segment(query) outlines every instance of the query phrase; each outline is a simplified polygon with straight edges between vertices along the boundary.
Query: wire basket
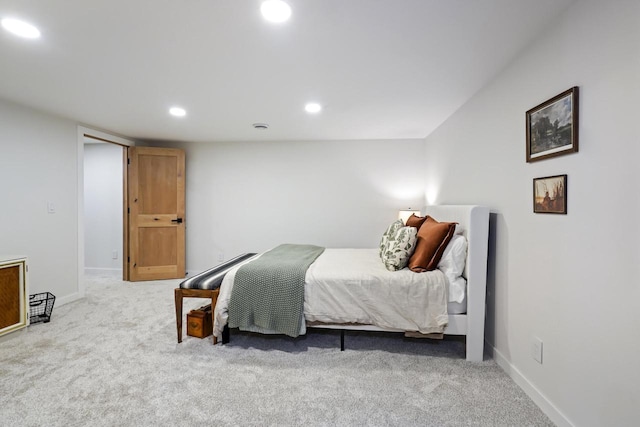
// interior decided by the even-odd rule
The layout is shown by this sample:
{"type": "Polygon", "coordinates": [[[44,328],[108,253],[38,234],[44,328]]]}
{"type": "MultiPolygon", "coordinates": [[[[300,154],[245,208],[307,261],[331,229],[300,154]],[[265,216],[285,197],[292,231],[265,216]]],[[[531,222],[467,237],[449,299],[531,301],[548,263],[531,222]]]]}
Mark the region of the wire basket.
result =
{"type": "Polygon", "coordinates": [[[29,298],[30,314],[30,324],[38,323],[42,322],[49,323],[55,301],[55,296],[49,292],[31,294],[29,298]]]}

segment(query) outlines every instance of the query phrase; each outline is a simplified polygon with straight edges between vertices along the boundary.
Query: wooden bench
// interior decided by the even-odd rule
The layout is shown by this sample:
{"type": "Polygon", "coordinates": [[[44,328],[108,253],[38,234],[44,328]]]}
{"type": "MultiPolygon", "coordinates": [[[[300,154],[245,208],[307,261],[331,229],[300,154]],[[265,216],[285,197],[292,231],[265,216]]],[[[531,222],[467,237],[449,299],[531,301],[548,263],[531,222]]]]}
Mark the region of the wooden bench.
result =
{"type": "MultiPolygon", "coordinates": [[[[212,315],[212,325],[215,320],[215,307],[219,293],[219,288],[226,273],[239,264],[250,259],[256,255],[255,253],[244,253],[212,268],[189,278],[180,283],[180,286],[174,290],[175,302],[176,322],[178,343],[182,343],[183,298],[204,298],[211,299],[212,315]]],[[[213,344],[217,344],[217,339],[214,334],[213,339],[213,344]]]]}

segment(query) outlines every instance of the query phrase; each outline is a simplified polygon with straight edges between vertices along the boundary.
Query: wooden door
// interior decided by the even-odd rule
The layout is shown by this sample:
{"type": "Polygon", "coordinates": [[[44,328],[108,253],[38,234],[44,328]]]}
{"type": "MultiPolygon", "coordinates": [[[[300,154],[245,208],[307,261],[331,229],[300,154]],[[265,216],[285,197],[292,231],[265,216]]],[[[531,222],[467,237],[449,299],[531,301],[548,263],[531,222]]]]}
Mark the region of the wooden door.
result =
{"type": "Polygon", "coordinates": [[[127,183],[128,187],[128,274],[129,280],[135,281],[180,278],[185,277],[185,156],[183,150],[149,147],[129,147],[127,183]]]}

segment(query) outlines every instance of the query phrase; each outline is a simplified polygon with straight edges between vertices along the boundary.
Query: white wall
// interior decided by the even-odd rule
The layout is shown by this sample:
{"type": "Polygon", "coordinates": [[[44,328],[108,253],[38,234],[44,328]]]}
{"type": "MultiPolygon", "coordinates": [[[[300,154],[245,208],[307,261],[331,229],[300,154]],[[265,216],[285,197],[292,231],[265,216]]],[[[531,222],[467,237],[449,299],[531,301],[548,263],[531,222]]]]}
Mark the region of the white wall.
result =
{"type": "Polygon", "coordinates": [[[426,140],[427,193],[437,193],[437,203],[479,203],[489,205],[493,211],[487,329],[487,340],[495,347],[497,360],[527,390],[559,425],[596,426],[637,426],[640,400],[640,369],[638,365],[640,320],[639,300],[640,252],[638,248],[640,208],[639,139],[636,125],[640,87],[640,1],[605,1],[578,1],[557,22],[504,71],[426,140]],[[525,111],[575,85],[580,86],[580,153],[527,164],[525,160],[525,111]],[[532,178],[567,173],[568,177],[568,215],[532,214],[532,178]],[[537,364],[530,355],[531,339],[535,336],[543,340],[544,364],[537,364]]]}
{"type": "Polygon", "coordinates": [[[0,180],[3,194],[0,210],[0,253],[12,255],[26,255],[29,259],[29,277],[30,293],[50,291],[57,297],[56,306],[79,297],[77,238],[77,149],[76,124],[70,121],[49,116],[24,107],[0,100],[0,180]],[[54,202],[56,213],[48,213],[47,202],[54,202]]]}
{"type": "Polygon", "coordinates": [[[123,148],[118,145],[107,143],[93,143],[84,145],[84,219],[85,241],[85,272],[90,273],[113,274],[117,276],[122,276],[123,222],[122,224],[123,206],[123,148]],[[113,259],[112,251],[117,251],[117,259],[113,259]]]}
{"type": "Polygon", "coordinates": [[[334,247],[376,247],[384,230],[397,216],[397,210],[404,207],[421,207],[424,203],[424,140],[400,140],[394,141],[268,142],[200,143],[170,144],[186,150],[187,244],[187,269],[192,274],[217,264],[220,251],[226,260],[242,252],[260,252],[281,243],[306,243],[334,247]]]}

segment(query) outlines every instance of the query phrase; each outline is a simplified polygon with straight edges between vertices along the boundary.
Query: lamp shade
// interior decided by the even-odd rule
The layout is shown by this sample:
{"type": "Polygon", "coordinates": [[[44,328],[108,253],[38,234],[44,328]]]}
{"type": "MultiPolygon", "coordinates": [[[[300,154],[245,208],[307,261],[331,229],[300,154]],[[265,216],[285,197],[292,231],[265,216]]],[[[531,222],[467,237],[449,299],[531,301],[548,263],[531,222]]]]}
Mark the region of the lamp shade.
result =
{"type": "Polygon", "coordinates": [[[398,220],[399,219],[400,219],[406,224],[407,219],[413,214],[419,215],[420,211],[417,209],[408,208],[406,209],[399,210],[398,220]]]}

